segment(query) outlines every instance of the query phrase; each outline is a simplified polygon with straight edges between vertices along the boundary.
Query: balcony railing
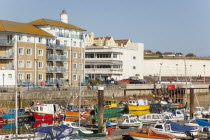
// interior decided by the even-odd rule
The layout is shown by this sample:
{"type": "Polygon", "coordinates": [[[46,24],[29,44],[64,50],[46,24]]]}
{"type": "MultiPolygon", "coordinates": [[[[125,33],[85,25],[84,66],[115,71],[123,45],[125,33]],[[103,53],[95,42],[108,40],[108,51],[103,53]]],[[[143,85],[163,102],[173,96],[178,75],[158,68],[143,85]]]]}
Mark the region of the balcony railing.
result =
{"type": "Polygon", "coordinates": [[[66,45],[62,45],[54,44],[47,44],[47,48],[54,49],[66,49],[66,45]]]}
{"type": "Polygon", "coordinates": [[[47,67],[46,70],[46,72],[50,73],[54,72],[54,71],[53,67],[47,67]]]}
{"type": "Polygon", "coordinates": [[[50,85],[49,84],[51,85],[56,84],[58,83],[63,85],[66,84],[66,79],[62,78],[58,79],[53,78],[51,79],[46,80],[46,84],[50,85]]]}
{"type": "Polygon", "coordinates": [[[51,55],[47,55],[46,58],[47,60],[58,61],[65,61],[66,60],[66,56],[62,55],[58,55],[50,54],[51,55]]]}
{"type": "Polygon", "coordinates": [[[3,65],[5,66],[0,66],[0,70],[14,70],[14,66],[12,65],[3,65]]]}
{"type": "Polygon", "coordinates": [[[0,59],[14,59],[14,54],[13,53],[9,54],[1,54],[0,52],[0,59]]]}
{"type": "Polygon", "coordinates": [[[14,41],[13,40],[1,39],[0,40],[0,46],[13,46],[14,45],[14,41]]]}
{"type": "Polygon", "coordinates": [[[55,35],[55,36],[62,37],[70,38],[75,39],[84,39],[83,36],[84,35],[77,35],[73,34],[63,33],[56,32],[55,35]]]}
{"type": "Polygon", "coordinates": [[[66,72],[66,68],[54,67],[47,67],[46,70],[46,72],[51,73],[55,72],[60,73],[66,72]]]}

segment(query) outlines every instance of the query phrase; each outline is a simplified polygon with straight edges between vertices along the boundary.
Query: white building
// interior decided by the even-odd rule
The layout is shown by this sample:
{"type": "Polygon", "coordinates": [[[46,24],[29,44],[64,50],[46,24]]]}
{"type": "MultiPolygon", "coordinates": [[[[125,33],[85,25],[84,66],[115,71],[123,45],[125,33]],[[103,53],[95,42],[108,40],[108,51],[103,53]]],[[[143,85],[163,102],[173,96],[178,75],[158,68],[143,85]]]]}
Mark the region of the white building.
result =
{"type": "Polygon", "coordinates": [[[15,70],[0,70],[0,87],[13,86],[15,85],[15,70]]]}
{"type": "Polygon", "coordinates": [[[132,76],[135,76],[140,78],[141,80],[143,77],[143,68],[144,48],[144,44],[142,43],[129,43],[127,47],[125,48],[118,47],[100,46],[86,47],[85,50],[85,72],[86,76],[90,77],[90,79],[100,78],[102,80],[107,80],[112,78],[116,80],[119,80],[128,78],[132,76]]]}

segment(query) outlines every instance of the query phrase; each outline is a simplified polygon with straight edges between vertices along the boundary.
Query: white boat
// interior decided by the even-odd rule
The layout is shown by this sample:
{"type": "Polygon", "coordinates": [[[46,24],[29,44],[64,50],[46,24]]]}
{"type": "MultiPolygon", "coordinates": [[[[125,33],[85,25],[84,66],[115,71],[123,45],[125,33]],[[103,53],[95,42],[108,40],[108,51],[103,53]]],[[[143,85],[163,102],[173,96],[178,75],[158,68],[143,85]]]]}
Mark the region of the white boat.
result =
{"type": "Polygon", "coordinates": [[[69,126],[70,127],[74,128],[74,133],[78,133],[78,130],[82,131],[84,133],[89,134],[93,134],[93,131],[86,130],[86,128],[85,127],[81,127],[80,125],[80,127],[74,122],[66,121],[61,122],[65,125],[69,126]]]}
{"type": "Polygon", "coordinates": [[[167,134],[172,134],[179,137],[187,137],[191,135],[192,137],[192,135],[196,137],[198,137],[199,130],[197,129],[190,128],[185,126],[180,125],[170,121],[171,122],[163,123],[158,123],[154,125],[155,130],[166,133],[167,134]]]}
{"type": "Polygon", "coordinates": [[[209,116],[210,114],[210,113],[207,109],[206,111],[204,107],[196,107],[197,110],[193,113],[193,115],[194,119],[199,118],[199,119],[205,117],[205,116],[209,116]]]}
{"type": "Polygon", "coordinates": [[[163,112],[163,118],[164,116],[165,120],[169,120],[174,122],[179,121],[183,121],[185,118],[185,114],[180,110],[176,110],[174,113],[170,112],[163,112]]]}
{"type": "Polygon", "coordinates": [[[190,127],[196,127],[200,126],[196,123],[195,119],[192,119],[190,120],[186,123],[183,125],[190,127]]]}
{"type": "Polygon", "coordinates": [[[147,114],[138,116],[138,119],[143,123],[150,123],[163,122],[163,116],[161,114],[153,113],[151,114],[147,114]]]}
{"type": "Polygon", "coordinates": [[[133,115],[129,114],[125,114],[124,116],[123,114],[123,121],[122,122],[118,122],[118,127],[122,129],[129,128],[130,127],[134,127],[141,128],[143,124],[141,123],[143,122],[139,121],[137,117],[133,115]]]}

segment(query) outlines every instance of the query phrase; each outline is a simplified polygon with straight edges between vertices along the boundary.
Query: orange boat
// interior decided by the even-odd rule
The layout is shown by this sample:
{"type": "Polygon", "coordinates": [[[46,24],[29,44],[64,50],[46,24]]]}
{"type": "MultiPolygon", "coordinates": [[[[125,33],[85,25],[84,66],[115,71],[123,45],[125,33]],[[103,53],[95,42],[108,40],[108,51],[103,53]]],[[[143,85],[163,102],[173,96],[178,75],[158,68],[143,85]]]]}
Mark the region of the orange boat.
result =
{"type": "Polygon", "coordinates": [[[78,106],[74,105],[69,105],[66,111],[65,112],[66,117],[75,117],[84,116],[82,117],[86,116],[90,116],[90,111],[91,110],[87,109],[87,107],[83,106],[81,106],[81,111],[79,111],[78,106]],[[83,109],[86,108],[85,110],[83,109]]]}
{"type": "Polygon", "coordinates": [[[137,130],[136,132],[132,132],[128,134],[135,140],[161,140],[159,139],[163,140],[176,138],[175,137],[175,136],[170,134],[170,135],[158,132],[157,134],[154,130],[153,131],[150,127],[149,129],[137,129],[137,130]]]}

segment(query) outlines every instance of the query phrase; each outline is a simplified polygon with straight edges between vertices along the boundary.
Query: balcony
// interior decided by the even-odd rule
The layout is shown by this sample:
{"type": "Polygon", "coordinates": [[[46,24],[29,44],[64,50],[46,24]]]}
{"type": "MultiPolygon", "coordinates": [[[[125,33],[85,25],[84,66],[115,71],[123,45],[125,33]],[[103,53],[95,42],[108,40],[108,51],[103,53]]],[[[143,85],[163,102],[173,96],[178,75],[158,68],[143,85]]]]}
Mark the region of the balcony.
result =
{"type": "Polygon", "coordinates": [[[53,73],[54,71],[53,67],[47,67],[46,70],[47,73],[53,73]]]}
{"type": "Polygon", "coordinates": [[[0,52],[0,59],[14,59],[14,54],[13,53],[9,54],[1,54],[0,52]]]}
{"type": "Polygon", "coordinates": [[[13,46],[14,45],[14,41],[13,40],[1,39],[0,40],[0,46],[13,46]]]}
{"type": "Polygon", "coordinates": [[[14,66],[12,65],[3,65],[5,66],[0,66],[0,70],[14,70],[14,66]]]}
{"type": "Polygon", "coordinates": [[[66,49],[66,45],[62,45],[54,44],[48,44],[46,45],[48,49],[66,49]]]}
{"type": "Polygon", "coordinates": [[[95,74],[122,74],[122,70],[120,67],[120,69],[106,68],[86,68],[85,71],[86,73],[95,74]]]}
{"type": "Polygon", "coordinates": [[[50,54],[46,55],[46,59],[48,60],[55,61],[65,61],[66,60],[66,56],[62,55],[57,55],[51,54],[49,55],[50,54]]]}
{"type": "Polygon", "coordinates": [[[54,70],[54,72],[61,73],[66,72],[66,68],[55,67],[54,70]]]}
{"type": "Polygon", "coordinates": [[[57,79],[54,78],[46,80],[46,84],[49,85],[54,85],[58,83],[63,85],[67,83],[66,82],[67,80],[63,78],[57,79]]]}

